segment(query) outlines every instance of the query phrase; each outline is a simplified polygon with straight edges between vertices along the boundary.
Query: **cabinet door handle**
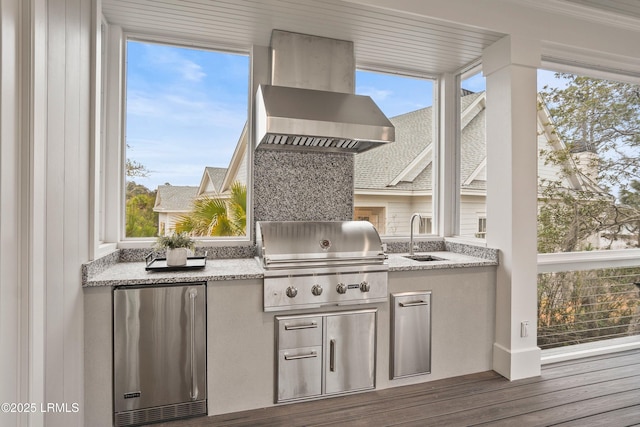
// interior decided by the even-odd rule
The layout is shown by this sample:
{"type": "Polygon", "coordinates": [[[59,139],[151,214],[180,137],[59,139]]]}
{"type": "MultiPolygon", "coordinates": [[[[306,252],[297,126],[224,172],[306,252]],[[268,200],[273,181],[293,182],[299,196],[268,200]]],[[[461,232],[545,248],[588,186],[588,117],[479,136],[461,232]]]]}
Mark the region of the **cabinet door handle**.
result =
{"type": "Polygon", "coordinates": [[[285,360],[296,360],[310,358],[314,358],[318,356],[316,352],[314,351],[312,351],[312,352],[308,354],[292,356],[286,355],[284,357],[285,360]]]}
{"type": "Polygon", "coordinates": [[[330,370],[331,372],[335,372],[335,354],[336,340],[331,338],[330,343],[330,370]]]}
{"type": "Polygon", "coordinates": [[[287,330],[293,330],[310,329],[317,328],[318,326],[317,322],[312,322],[312,323],[304,325],[285,325],[284,329],[287,330]]]}
{"type": "Polygon", "coordinates": [[[404,303],[403,302],[399,302],[399,306],[402,307],[409,307],[416,306],[427,305],[430,303],[427,301],[420,300],[420,301],[404,303]]]}

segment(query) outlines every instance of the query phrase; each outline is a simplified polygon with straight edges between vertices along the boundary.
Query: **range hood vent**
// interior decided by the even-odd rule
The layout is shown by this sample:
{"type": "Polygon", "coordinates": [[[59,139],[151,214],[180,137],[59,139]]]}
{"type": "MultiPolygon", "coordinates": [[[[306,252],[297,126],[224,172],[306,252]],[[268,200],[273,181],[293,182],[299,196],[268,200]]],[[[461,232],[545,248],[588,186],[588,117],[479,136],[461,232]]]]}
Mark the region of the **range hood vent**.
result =
{"type": "Polygon", "coordinates": [[[258,149],[309,150],[358,153],[395,140],[395,128],[369,96],[354,95],[355,79],[355,59],[352,42],[274,30],[271,39],[271,85],[260,85],[255,98],[256,112],[256,139],[258,149]]]}
{"type": "Polygon", "coordinates": [[[344,93],[279,86],[261,85],[255,98],[258,106],[256,131],[260,148],[285,149],[308,149],[337,152],[362,152],[382,144],[395,141],[395,130],[393,125],[380,110],[370,97],[344,93]]]}

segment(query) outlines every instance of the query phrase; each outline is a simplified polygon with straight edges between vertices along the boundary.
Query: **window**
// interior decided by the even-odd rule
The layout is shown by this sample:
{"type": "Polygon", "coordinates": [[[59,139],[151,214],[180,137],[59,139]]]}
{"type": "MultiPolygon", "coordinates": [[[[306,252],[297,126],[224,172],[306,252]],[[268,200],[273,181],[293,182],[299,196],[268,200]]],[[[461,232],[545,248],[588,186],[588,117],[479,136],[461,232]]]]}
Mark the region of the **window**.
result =
{"type": "Polygon", "coordinates": [[[419,234],[432,234],[432,219],[431,217],[427,217],[421,216],[420,220],[419,229],[419,234]]]}
{"type": "Polygon", "coordinates": [[[640,248],[640,122],[640,86],[582,75],[538,70],[538,148],[539,152],[538,167],[538,253],[547,253],[640,248]]]}
{"type": "Polygon", "coordinates": [[[385,226],[385,211],[384,207],[356,207],[354,210],[354,218],[355,220],[371,222],[378,232],[380,234],[384,234],[386,229],[385,226]]]}
{"type": "Polygon", "coordinates": [[[125,237],[147,237],[183,231],[199,237],[246,235],[246,213],[248,138],[246,126],[248,108],[249,56],[129,39],[126,44],[125,147],[125,237]]]}
{"type": "MultiPolygon", "coordinates": [[[[433,80],[400,75],[392,75],[359,70],[356,74],[356,94],[370,96],[395,126],[395,142],[355,155],[354,200],[354,219],[364,215],[359,213],[371,206],[385,206],[384,215],[378,215],[379,226],[376,227],[380,233],[389,236],[408,236],[411,215],[415,212],[424,212],[430,217],[433,213],[433,157],[434,147],[433,92],[434,84],[433,80]]],[[[431,233],[431,227],[424,233],[431,233]]]]}
{"type": "Polygon", "coordinates": [[[486,225],[487,225],[486,221],[486,217],[481,217],[479,218],[478,219],[478,232],[476,233],[476,237],[485,239],[486,234],[486,225]]]}
{"type": "Polygon", "coordinates": [[[486,212],[486,193],[487,189],[486,174],[486,137],[485,126],[486,104],[486,81],[477,67],[461,76],[460,93],[460,131],[459,136],[460,170],[459,179],[460,189],[459,212],[459,235],[465,237],[486,238],[486,218],[482,218],[482,230],[478,218],[477,212],[486,212]]]}

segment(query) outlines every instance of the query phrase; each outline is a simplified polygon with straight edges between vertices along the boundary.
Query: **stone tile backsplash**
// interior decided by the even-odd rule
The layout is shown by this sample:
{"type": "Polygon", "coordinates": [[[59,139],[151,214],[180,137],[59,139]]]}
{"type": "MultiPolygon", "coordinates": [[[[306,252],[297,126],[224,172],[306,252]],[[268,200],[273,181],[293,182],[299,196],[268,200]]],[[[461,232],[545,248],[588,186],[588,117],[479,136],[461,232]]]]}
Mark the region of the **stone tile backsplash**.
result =
{"type": "Polygon", "coordinates": [[[254,155],[254,220],[259,221],[271,220],[275,221],[298,220],[310,221],[351,220],[353,213],[354,159],[352,154],[342,153],[294,152],[273,150],[255,150],[254,155]]]}

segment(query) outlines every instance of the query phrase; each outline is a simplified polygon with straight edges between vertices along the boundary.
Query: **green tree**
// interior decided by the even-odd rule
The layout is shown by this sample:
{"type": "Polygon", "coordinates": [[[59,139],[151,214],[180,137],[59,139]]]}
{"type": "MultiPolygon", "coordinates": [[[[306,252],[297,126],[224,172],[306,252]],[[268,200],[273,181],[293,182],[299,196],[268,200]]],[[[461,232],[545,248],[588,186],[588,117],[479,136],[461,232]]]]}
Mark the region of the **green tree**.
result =
{"type": "Polygon", "coordinates": [[[195,200],[191,212],[185,215],[181,216],[176,224],[176,232],[187,232],[194,236],[239,236],[246,235],[246,203],[247,191],[246,186],[236,181],[232,186],[229,198],[213,197],[204,197],[195,200]]]}
{"type": "Polygon", "coordinates": [[[556,77],[566,83],[566,87],[552,88],[545,86],[540,94],[554,120],[554,124],[560,138],[567,146],[570,152],[591,152],[596,154],[591,165],[597,170],[597,183],[607,191],[617,188],[626,188],[630,181],[640,178],[640,109],[640,88],[636,85],[557,72],[556,77]]]}
{"type": "Polygon", "coordinates": [[[640,177],[640,88],[634,85],[567,74],[557,73],[555,77],[567,84],[563,87],[553,88],[545,87],[540,93],[541,98],[551,114],[555,131],[566,146],[566,150],[542,150],[540,154],[546,163],[558,166],[563,172],[559,180],[543,182],[542,197],[545,203],[540,208],[538,219],[538,252],[563,252],[592,249],[587,239],[592,236],[607,238],[609,247],[616,241],[627,237],[631,229],[628,224],[637,223],[640,205],[627,203],[621,200],[627,192],[638,193],[630,185],[640,177]],[[579,174],[584,185],[581,190],[572,190],[561,184],[561,180],[571,174],[579,174]],[[617,191],[620,198],[614,197],[617,191]]]}
{"type": "Polygon", "coordinates": [[[125,227],[126,237],[147,237],[156,236],[158,232],[158,214],[153,211],[156,197],[156,191],[150,191],[145,187],[132,181],[127,183],[125,214],[125,227]]]}

